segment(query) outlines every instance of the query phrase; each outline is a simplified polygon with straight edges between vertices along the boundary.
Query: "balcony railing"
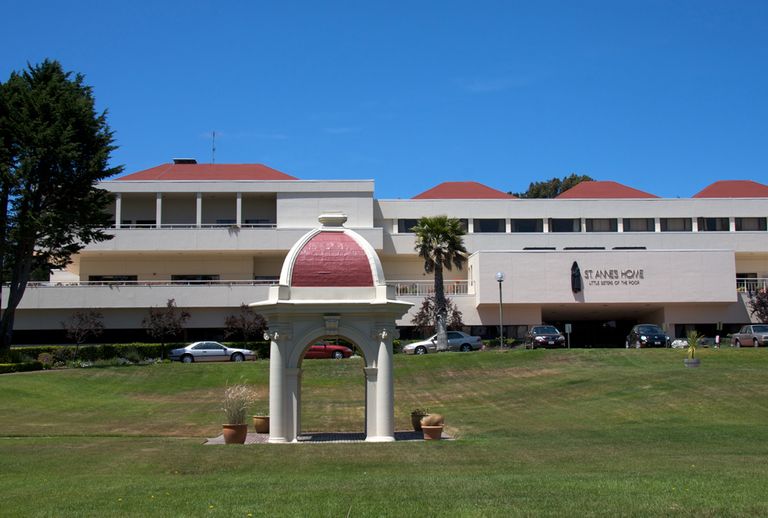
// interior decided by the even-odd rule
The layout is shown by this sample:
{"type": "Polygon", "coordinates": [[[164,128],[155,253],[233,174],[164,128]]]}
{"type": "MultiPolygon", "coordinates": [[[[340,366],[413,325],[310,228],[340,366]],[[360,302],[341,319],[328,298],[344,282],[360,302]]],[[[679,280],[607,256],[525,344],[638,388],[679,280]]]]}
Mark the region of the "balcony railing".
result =
{"type": "MultiPolygon", "coordinates": [[[[232,224],[202,224],[199,226],[193,223],[187,224],[163,224],[158,228],[156,224],[151,223],[149,224],[121,224],[119,229],[156,229],[160,230],[167,229],[233,229],[237,228],[258,229],[273,229],[277,227],[276,223],[244,223],[240,225],[232,224]]],[[[116,225],[112,224],[109,228],[113,229],[117,229],[116,225]]]]}
{"type": "Polygon", "coordinates": [[[268,280],[185,280],[181,281],[173,280],[148,280],[126,281],[34,281],[28,283],[28,287],[43,288],[74,287],[143,287],[166,286],[200,286],[204,285],[221,286],[269,286],[278,284],[278,279],[270,279],[268,280]]]}
{"type": "MultiPolygon", "coordinates": [[[[396,287],[396,292],[398,296],[429,296],[434,294],[434,281],[408,280],[399,280],[397,281],[388,281],[387,285],[396,287]]],[[[468,295],[468,281],[461,281],[444,281],[444,288],[446,296],[461,295],[468,295]]]]}
{"type": "Polygon", "coordinates": [[[768,289],[768,278],[737,278],[736,281],[737,291],[741,292],[752,293],[760,290],[764,290],[768,289]]]}

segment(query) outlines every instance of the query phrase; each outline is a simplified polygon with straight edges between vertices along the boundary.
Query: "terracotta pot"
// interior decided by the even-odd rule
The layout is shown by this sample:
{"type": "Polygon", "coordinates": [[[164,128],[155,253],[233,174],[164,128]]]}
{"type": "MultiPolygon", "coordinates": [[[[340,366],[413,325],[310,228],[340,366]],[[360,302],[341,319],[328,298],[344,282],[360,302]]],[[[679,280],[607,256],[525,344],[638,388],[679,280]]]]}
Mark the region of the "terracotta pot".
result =
{"type": "Polygon", "coordinates": [[[421,419],[426,415],[429,415],[427,414],[411,412],[411,420],[414,431],[422,431],[421,423],[421,419]]]}
{"type": "Polygon", "coordinates": [[[247,432],[248,428],[247,424],[223,424],[223,433],[225,444],[244,444],[247,436],[247,432]]]}
{"type": "Polygon", "coordinates": [[[441,425],[437,426],[433,426],[421,425],[422,430],[423,434],[425,440],[440,440],[442,436],[443,426],[441,425]]]}
{"type": "Polygon", "coordinates": [[[264,434],[269,433],[269,416],[253,415],[253,423],[255,432],[264,434]]]}

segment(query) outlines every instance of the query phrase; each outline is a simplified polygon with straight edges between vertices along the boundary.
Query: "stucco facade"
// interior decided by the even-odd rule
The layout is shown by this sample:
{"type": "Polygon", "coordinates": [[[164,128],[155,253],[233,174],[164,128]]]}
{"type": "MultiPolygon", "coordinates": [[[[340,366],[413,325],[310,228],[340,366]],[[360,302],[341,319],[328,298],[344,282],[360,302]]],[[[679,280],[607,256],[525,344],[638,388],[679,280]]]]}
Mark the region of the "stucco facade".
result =
{"type": "Polygon", "coordinates": [[[761,188],[722,197],[701,197],[666,199],[653,197],[611,198],[610,188],[591,198],[519,199],[504,194],[488,198],[487,190],[458,189],[442,197],[438,187],[427,197],[391,200],[376,200],[373,180],[327,180],[230,178],[209,164],[199,180],[192,165],[171,179],[130,179],[132,175],[100,184],[114,194],[112,240],[87,246],[66,270],[53,273],[49,282],[30,285],[18,310],[16,330],[61,330],[61,321],[76,308],[100,308],[109,329],[139,330],[147,309],[173,299],[191,312],[190,329],[221,330],[225,317],[241,304],[264,299],[279,280],[282,265],[291,247],[316,225],[320,213],[345,212],[349,227],[377,252],[387,283],[399,299],[416,305],[395,324],[405,329],[432,283],[414,249],[414,235],[407,230],[419,217],[443,214],[461,219],[466,228],[465,245],[471,253],[465,269],[446,272],[446,291],[462,311],[465,324],[477,333],[495,337],[499,323],[497,271],[505,272],[502,297],[506,336],[517,336],[527,327],[541,322],[572,323],[575,330],[621,329],[638,322],[662,323],[671,334],[678,334],[687,326],[696,325],[708,333],[717,327],[732,328],[751,320],[746,304],[750,292],[765,285],[768,274],[768,196],[761,188]],[[583,279],[583,291],[575,295],[569,284],[571,265],[578,262],[583,279]]]}

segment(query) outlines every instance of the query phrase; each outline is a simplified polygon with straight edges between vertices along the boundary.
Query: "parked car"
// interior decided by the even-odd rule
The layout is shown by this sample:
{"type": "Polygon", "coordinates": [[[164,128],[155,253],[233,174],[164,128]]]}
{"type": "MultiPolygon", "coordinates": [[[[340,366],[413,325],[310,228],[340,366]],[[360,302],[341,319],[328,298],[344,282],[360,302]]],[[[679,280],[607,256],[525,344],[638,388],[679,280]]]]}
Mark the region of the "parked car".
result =
{"type": "MultiPolygon", "coordinates": [[[[698,344],[698,347],[708,348],[709,347],[717,347],[720,345],[716,343],[716,339],[711,337],[701,337],[698,344]]],[[[684,337],[682,338],[671,339],[671,348],[688,348],[688,339],[684,337]]]]}
{"type": "Polygon", "coordinates": [[[533,326],[526,334],[524,343],[526,348],[547,347],[565,347],[566,343],[566,338],[555,326],[547,325],[533,326]]]}
{"type": "Polygon", "coordinates": [[[625,346],[628,348],[632,347],[636,348],[655,347],[670,347],[671,343],[670,339],[659,326],[652,324],[639,324],[632,328],[625,342],[625,346]]]}
{"type": "Polygon", "coordinates": [[[768,345],[768,325],[764,324],[743,325],[738,333],[734,333],[732,336],[731,342],[734,347],[749,346],[759,347],[761,345],[765,346],[768,345]]]}
{"type": "MultiPolygon", "coordinates": [[[[448,346],[448,350],[453,351],[467,352],[481,349],[483,344],[481,337],[473,336],[463,332],[455,331],[447,331],[448,346]]],[[[414,354],[421,355],[430,352],[437,352],[437,336],[436,334],[425,340],[408,344],[403,347],[403,352],[407,354],[414,354]]]]}
{"type": "Polygon", "coordinates": [[[306,352],[304,358],[307,359],[315,359],[330,358],[337,359],[348,358],[354,353],[351,349],[342,345],[337,345],[326,342],[315,342],[306,352]]]}
{"type": "Polygon", "coordinates": [[[256,354],[251,350],[235,348],[225,346],[220,343],[211,341],[195,342],[182,348],[172,350],[169,356],[171,360],[177,360],[185,363],[219,361],[233,361],[238,362],[256,359],[256,354]]]}

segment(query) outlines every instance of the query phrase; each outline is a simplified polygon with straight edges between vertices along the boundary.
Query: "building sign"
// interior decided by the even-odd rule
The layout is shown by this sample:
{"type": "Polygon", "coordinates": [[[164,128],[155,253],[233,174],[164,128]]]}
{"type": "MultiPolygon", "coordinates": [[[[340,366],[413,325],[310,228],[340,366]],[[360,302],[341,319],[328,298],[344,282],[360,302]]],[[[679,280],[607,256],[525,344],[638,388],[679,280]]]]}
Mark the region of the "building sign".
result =
{"type": "Polygon", "coordinates": [[[585,281],[588,286],[635,286],[639,285],[645,280],[644,269],[634,269],[630,268],[624,269],[608,268],[610,269],[588,269],[583,272],[585,281]]]}

